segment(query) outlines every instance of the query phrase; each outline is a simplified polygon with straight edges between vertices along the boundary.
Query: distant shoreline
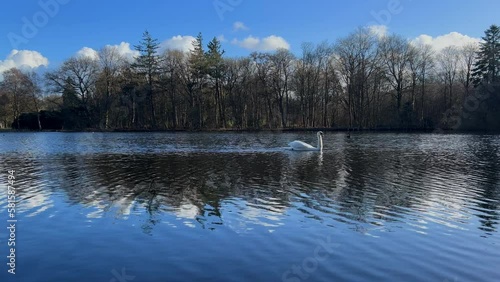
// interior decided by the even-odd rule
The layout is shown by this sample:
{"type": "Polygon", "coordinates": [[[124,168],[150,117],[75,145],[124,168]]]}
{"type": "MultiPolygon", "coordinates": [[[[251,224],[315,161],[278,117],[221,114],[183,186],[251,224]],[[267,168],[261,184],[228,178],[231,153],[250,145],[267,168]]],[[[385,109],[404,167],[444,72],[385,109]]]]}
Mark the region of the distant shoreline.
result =
{"type": "MultiPolygon", "coordinates": [[[[274,129],[267,129],[263,128],[259,129],[202,129],[198,130],[190,129],[161,129],[156,130],[150,129],[96,129],[74,130],[44,130],[38,131],[28,130],[0,129],[0,133],[33,133],[40,132],[45,133],[49,132],[68,133],[145,133],[149,132],[154,133],[178,133],[182,132],[195,133],[240,132],[242,133],[249,132],[249,133],[256,132],[283,132],[287,133],[294,132],[313,132],[317,131],[347,133],[349,132],[354,133],[432,133],[436,131],[436,129],[405,129],[389,128],[367,129],[355,129],[349,130],[346,128],[326,128],[318,127],[316,128],[296,128],[274,129]]],[[[498,134],[500,132],[490,131],[477,131],[439,130],[443,133],[467,133],[498,134]]]]}

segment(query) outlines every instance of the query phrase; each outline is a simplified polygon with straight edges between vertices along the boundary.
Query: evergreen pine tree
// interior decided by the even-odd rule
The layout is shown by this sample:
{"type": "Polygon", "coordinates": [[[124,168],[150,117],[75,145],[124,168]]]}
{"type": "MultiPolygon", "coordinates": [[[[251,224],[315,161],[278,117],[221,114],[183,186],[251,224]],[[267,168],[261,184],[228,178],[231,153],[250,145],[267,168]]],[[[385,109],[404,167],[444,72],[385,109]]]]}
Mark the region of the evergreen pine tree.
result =
{"type": "Polygon", "coordinates": [[[477,55],[477,60],[474,66],[472,77],[472,81],[476,88],[478,86],[482,83],[490,84],[499,81],[500,73],[500,29],[497,25],[492,25],[489,29],[485,31],[485,35],[482,39],[483,41],[480,45],[480,49],[477,55]]]}
{"type": "Polygon", "coordinates": [[[203,38],[200,32],[197,37],[193,42],[193,50],[190,51],[189,62],[193,76],[198,79],[202,78],[207,72],[207,63],[203,46],[203,38]]]}
{"type": "Polygon", "coordinates": [[[203,38],[201,32],[200,32],[195,40],[192,42],[193,48],[190,52],[188,61],[190,69],[191,77],[190,89],[191,115],[191,123],[194,128],[199,128],[203,127],[203,96],[202,98],[203,87],[205,83],[205,77],[207,73],[207,62],[204,51],[203,46],[203,38]]]}
{"type": "Polygon", "coordinates": [[[144,31],[143,38],[139,45],[134,46],[135,48],[141,54],[136,58],[136,62],[133,65],[139,75],[145,75],[147,82],[147,98],[149,103],[151,114],[151,124],[153,128],[156,128],[156,117],[154,104],[155,102],[155,83],[157,79],[160,72],[160,57],[158,54],[159,44],[158,40],[153,38],[148,31],[144,31]]]}
{"type": "Polygon", "coordinates": [[[207,69],[208,73],[214,82],[214,92],[213,90],[215,101],[215,114],[216,126],[225,128],[226,124],[225,115],[225,110],[222,86],[221,80],[222,80],[225,67],[223,56],[225,52],[222,48],[219,40],[214,37],[212,41],[208,45],[208,50],[206,54],[207,62],[207,69]]]}

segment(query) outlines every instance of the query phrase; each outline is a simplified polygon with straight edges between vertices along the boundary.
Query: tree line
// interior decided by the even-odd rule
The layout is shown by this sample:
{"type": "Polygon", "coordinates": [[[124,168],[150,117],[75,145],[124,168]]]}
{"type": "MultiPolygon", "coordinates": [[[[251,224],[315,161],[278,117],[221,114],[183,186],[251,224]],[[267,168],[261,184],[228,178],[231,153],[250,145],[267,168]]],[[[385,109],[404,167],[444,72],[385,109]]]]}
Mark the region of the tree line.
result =
{"type": "Polygon", "coordinates": [[[159,53],[160,43],[146,31],[135,49],[140,54],[131,61],[112,47],[101,48],[96,57],[76,56],[68,59],[58,68],[41,76],[14,68],[3,73],[3,79],[0,83],[0,128],[43,130],[176,130],[320,128],[347,129],[437,129],[500,130],[500,98],[499,94],[500,70],[500,28],[493,24],[486,32],[481,43],[459,47],[450,46],[436,53],[429,45],[415,44],[399,35],[378,36],[366,28],[360,28],[333,43],[303,43],[299,56],[283,49],[272,52],[255,52],[246,57],[226,58],[220,41],[214,37],[205,47],[201,32],[193,43],[192,51],[169,50],[159,53]]]}

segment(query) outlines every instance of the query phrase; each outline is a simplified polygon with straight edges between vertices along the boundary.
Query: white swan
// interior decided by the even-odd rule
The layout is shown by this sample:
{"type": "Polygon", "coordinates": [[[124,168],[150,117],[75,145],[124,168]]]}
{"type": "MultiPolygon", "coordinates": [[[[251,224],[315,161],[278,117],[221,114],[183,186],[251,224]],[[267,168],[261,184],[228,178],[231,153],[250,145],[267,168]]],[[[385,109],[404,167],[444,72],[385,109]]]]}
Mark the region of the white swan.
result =
{"type": "Polygon", "coordinates": [[[317,131],[317,136],[318,140],[317,147],[315,147],[311,145],[301,141],[294,141],[288,144],[290,150],[299,151],[322,151],[323,149],[323,142],[322,138],[323,136],[323,132],[319,131],[318,133],[317,131]]]}

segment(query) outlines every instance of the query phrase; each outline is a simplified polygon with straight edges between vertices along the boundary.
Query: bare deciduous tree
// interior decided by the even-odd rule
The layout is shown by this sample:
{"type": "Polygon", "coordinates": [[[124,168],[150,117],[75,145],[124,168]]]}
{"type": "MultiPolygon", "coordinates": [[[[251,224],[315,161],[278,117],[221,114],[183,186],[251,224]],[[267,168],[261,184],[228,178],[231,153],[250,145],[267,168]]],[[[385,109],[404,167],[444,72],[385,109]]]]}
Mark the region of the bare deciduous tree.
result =
{"type": "Polygon", "coordinates": [[[455,98],[453,94],[454,86],[457,78],[459,65],[460,62],[459,51],[455,46],[445,47],[438,55],[437,58],[437,69],[438,75],[442,80],[445,86],[444,93],[444,100],[446,109],[452,108],[453,103],[453,99],[455,98]]]}
{"type": "Polygon", "coordinates": [[[459,78],[464,88],[464,95],[467,96],[472,88],[472,73],[474,65],[476,59],[476,55],[479,50],[479,44],[471,43],[466,45],[459,49],[459,78]]]}
{"type": "Polygon", "coordinates": [[[396,104],[398,112],[402,109],[401,108],[404,92],[409,80],[409,64],[415,54],[414,49],[407,40],[400,36],[396,35],[390,35],[382,38],[380,45],[380,54],[388,75],[388,79],[395,92],[396,104]]]}

